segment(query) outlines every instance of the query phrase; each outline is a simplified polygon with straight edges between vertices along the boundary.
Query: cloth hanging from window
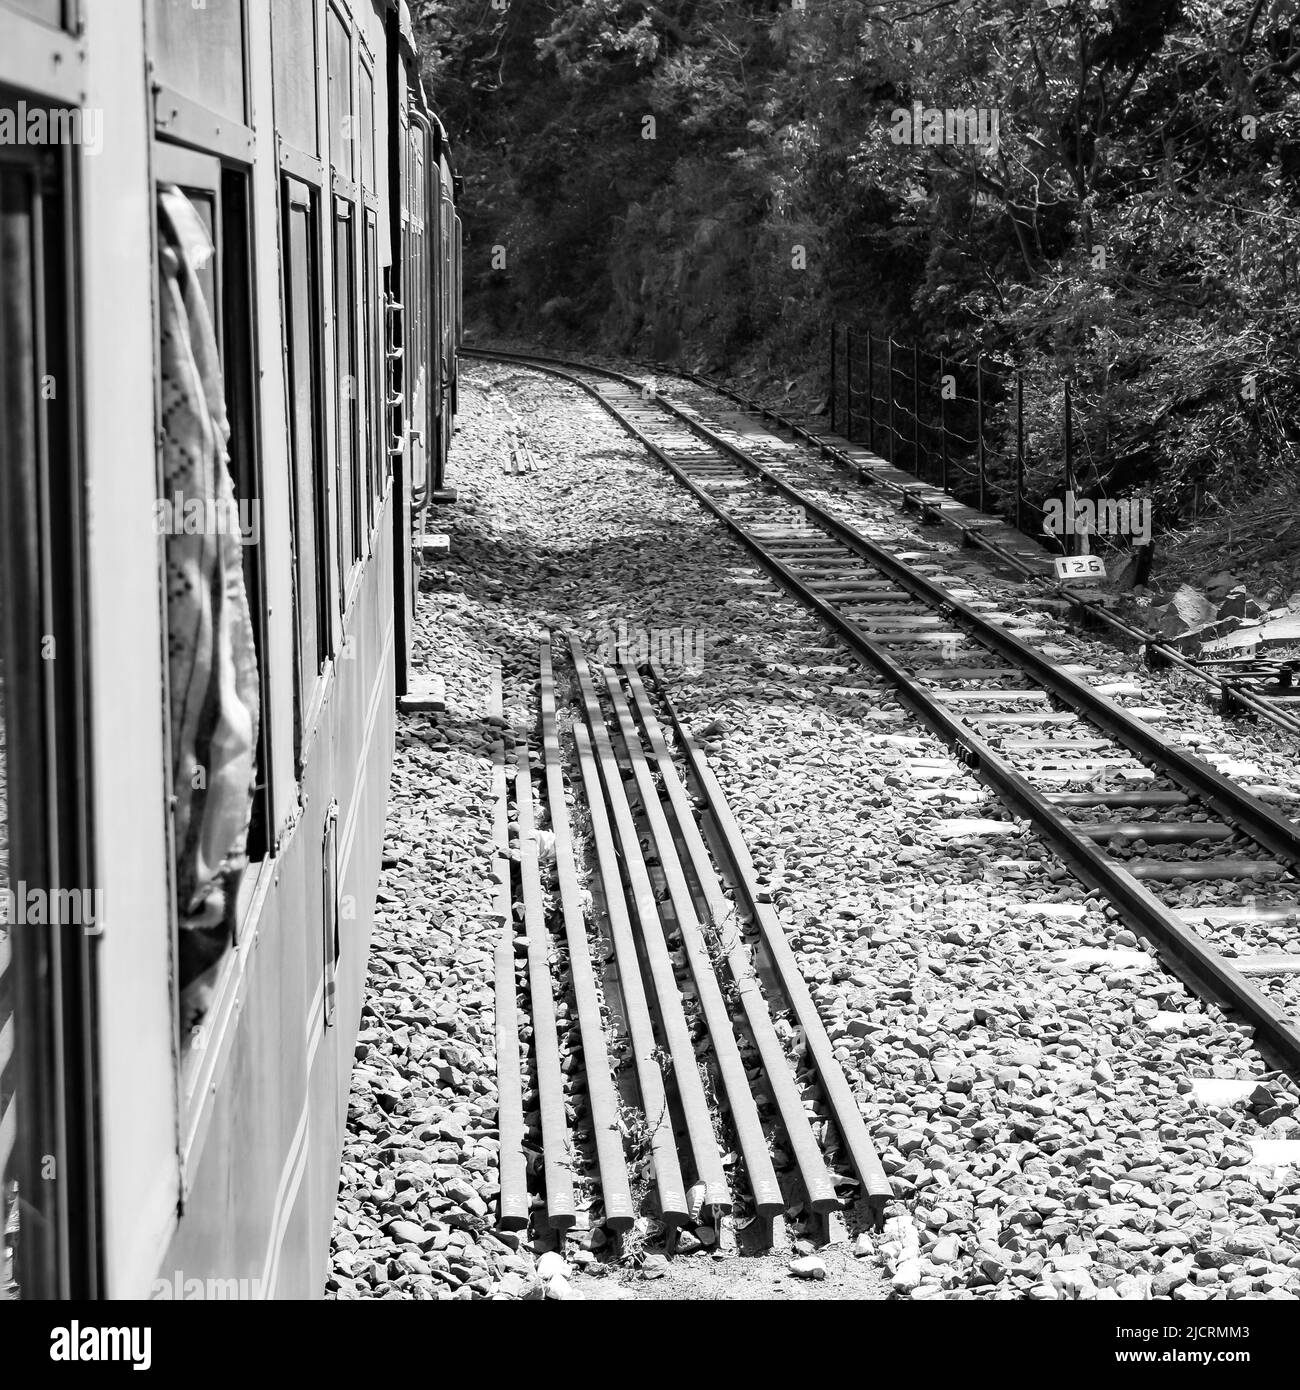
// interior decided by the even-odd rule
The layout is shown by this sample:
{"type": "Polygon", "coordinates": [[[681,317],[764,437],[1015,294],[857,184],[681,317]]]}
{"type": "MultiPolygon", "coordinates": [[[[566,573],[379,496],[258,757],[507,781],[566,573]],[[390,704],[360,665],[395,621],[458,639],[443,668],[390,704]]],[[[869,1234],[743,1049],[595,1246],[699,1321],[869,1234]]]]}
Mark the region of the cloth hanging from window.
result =
{"type": "Polygon", "coordinates": [[[183,929],[229,928],[239,878],[246,862],[246,842],[251,817],[259,711],[257,663],[243,573],[241,540],[227,450],[230,431],[216,337],[198,275],[215,251],[194,205],[173,185],[159,191],[161,362],[161,406],[167,600],[176,873],[180,924],[183,929]]]}

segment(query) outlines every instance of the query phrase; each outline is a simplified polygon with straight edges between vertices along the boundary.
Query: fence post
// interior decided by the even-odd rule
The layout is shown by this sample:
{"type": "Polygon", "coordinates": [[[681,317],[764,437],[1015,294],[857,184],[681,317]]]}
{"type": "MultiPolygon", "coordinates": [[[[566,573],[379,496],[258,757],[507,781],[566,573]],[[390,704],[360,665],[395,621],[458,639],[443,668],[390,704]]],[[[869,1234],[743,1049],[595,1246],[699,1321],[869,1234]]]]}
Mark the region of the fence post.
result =
{"type": "Polygon", "coordinates": [[[887,403],[888,410],[887,417],[887,424],[889,439],[889,462],[896,467],[896,439],[894,423],[893,376],[893,353],[894,341],[891,333],[887,340],[887,362],[886,381],[887,403]]]}
{"type": "Polygon", "coordinates": [[[874,408],[875,404],[874,385],[873,334],[868,323],[867,334],[867,402],[868,408],[867,439],[868,451],[875,453],[874,425],[874,408]]]}
{"type": "Polygon", "coordinates": [[[830,372],[829,427],[830,433],[835,434],[836,410],[836,325],[833,319],[830,325],[830,372]]]}
{"type": "MultiPolygon", "coordinates": [[[[1066,379],[1064,386],[1064,441],[1065,457],[1064,461],[1065,473],[1065,505],[1068,513],[1073,514],[1073,437],[1072,394],[1070,381],[1066,379]]],[[[1075,553],[1073,530],[1072,526],[1066,529],[1065,553],[1071,555],[1075,553]]]]}
{"type": "Polygon", "coordinates": [[[986,505],[986,469],[984,435],[983,378],[981,353],[976,359],[977,447],[978,491],[978,509],[983,513],[986,505]]]}
{"type": "Polygon", "coordinates": [[[1023,532],[1024,461],[1023,394],[1023,373],[1017,369],[1017,424],[1015,502],[1014,516],[1016,529],[1023,532]]]}
{"type": "Polygon", "coordinates": [[[921,427],[919,411],[919,348],[915,343],[912,352],[914,436],[914,450],[913,469],[919,481],[922,477],[921,456],[921,441],[920,437],[921,427]]]}
{"type": "Polygon", "coordinates": [[[854,410],[853,333],[851,327],[846,327],[845,334],[846,427],[845,434],[848,441],[852,444],[853,436],[854,410]]]}

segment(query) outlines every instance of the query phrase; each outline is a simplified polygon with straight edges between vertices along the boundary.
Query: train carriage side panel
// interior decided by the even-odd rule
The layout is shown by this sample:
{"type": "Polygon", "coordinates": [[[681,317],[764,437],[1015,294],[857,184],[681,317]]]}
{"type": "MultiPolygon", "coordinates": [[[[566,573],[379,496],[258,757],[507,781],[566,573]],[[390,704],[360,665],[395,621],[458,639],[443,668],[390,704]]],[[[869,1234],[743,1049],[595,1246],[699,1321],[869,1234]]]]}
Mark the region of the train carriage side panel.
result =
{"type": "Polygon", "coordinates": [[[390,75],[389,111],[394,130],[390,167],[393,198],[392,244],[400,309],[394,313],[390,329],[391,346],[399,351],[392,365],[392,414],[390,426],[395,498],[393,522],[396,597],[396,688],[399,696],[410,690],[415,610],[419,562],[413,545],[421,529],[428,495],[428,455],[435,442],[429,424],[430,374],[434,359],[429,340],[430,241],[434,232],[428,212],[429,169],[428,129],[408,13],[403,3],[397,11],[398,22],[390,27],[389,71],[390,75]]]}
{"type": "MultiPolygon", "coordinates": [[[[29,1290],[131,1296],[319,1296],[326,1269],[351,1064],[362,998],[394,740],[396,643],[409,644],[413,609],[409,451],[429,439],[392,440],[384,349],[394,327],[428,368],[430,317],[416,292],[413,318],[385,321],[384,284],[401,296],[429,281],[427,243],[401,241],[399,182],[411,132],[395,119],[408,91],[409,15],[378,0],[119,0],[112,12],[88,5],[79,35],[6,10],[0,103],[16,92],[99,112],[114,135],[90,160],[82,150],[59,153],[68,195],[50,210],[71,219],[66,261],[49,282],[82,308],[76,327],[59,335],[83,354],[58,380],[59,403],[45,418],[85,422],[84,442],[65,451],[83,467],[88,507],[84,628],[90,674],[85,732],[73,725],[66,764],[89,792],[59,800],[92,822],[71,847],[95,854],[89,876],[108,907],[94,935],[78,931],[71,954],[97,972],[93,1005],[72,999],[88,1067],[45,1077],[76,1124],[78,1148],[61,1177],[68,1185],[102,1145],[81,1197],[62,1198],[79,1262],[55,1260],[29,1290]],[[166,538],[158,529],[164,455],[179,425],[159,410],[162,324],[204,337],[203,314],[159,295],[160,192],[201,231],[184,252],[208,316],[231,424],[230,467],[239,501],[255,508],[254,535],[241,551],[258,659],[260,734],[248,865],[238,894],[234,945],[220,958],[208,1013],[193,1033],[178,1028],[178,932],[169,808],[171,773],[166,538]],[[356,105],[370,99],[371,158],[348,149],[356,105]]],[[[0,149],[8,232],[21,227],[10,168],[21,157],[0,149]]],[[[428,180],[413,158],[408,191],[418,222],[428,180]]],[[[65,497],[75,563],[80,489],[65,497]]],[[[80,669],[73,627],[58,668],[80,669]]],[[[11,1109],[0,1092],[0,1138],[7,1148],[11,1109]]],[[[37,1132],[20,1117],[25,1148],[37,1132]]]]}
{"type": "Polygon", "coordinates": [[[286,483],[281,520],[270,536],[295,536],[301,553],[286,610],[299,616],[286,646],[300,648],[297,693],[288,661],[273,692],[299,773],[286,817],[280,822],[264,903],[246,919],[237,1007],[216,1019],[221,1053],[212,1066],[211,1094],[186,1163],[192,1186],[163,1274],[253,1280],[261,1296],[318,1296],[327,1264],[348,1080],[362,994],[393,742],[392,532],[383,490],[387,472],[366,457],[388,441],[370,425],[384,419],[383,379],[371,373],[368,398],[358,399],[370,322],[377,345],[385,325],[378,297],[388,252],[376,235],[371,275],[366,273],[368,217],[387,205],[388,164],[377,147],[371,166],[372,190],[354,148],[365,52],[375,108],[387,109],[387,12],[363,0],[352,6],[293,0],[257,1],[250,12],[262,53],[272,47],[274,101],[259,132],[260,190],[271,211],[259,310],[271,320],[272,360],[285,360],[287,395],[262,396],[267,469],[286,483]],[[288,481],[301,493],[299,509],[289,506],[288,481]],[[301,626],[308,612],[320,621],[315,631],[301,626]]]}
{"type": "Polygon", "coordinates": [[[405,64],[399,56],[397,36],[390,36],[390,82],[388,103],[392,133],[389,155],[391,206],[391,270],[385,331],[387,408],[386,436],[393,486],[391,523],[394,553],[395,665],[396,690],[399,696],[409,690],[415,610],[415,577],[409,556],[412,528],[410,444],[408,426],[411,335],[408,326],[411,258],[409,216],[411,164],[405,64]]]}
{"type": "MultiPolygon", "coordinates": [[[[138,140],[93,140],[87,123],[86,138],[0,147],[0,324],[0,464],[3,468],[4,804],[6,889],[89,892],[94,920],[13,920],[0,939],[0,1050],[0,1111],[0,1223],[17,1217],[15,1292],[26,1297],[87,1297],[150,1268],[173,1220],[176,1169],[167,956],[138,924],[166,916],[165,821],[160,797],[165,753],[155,704],[161,640],[155,565],[151,275],[147,206],[122,207],[121,190],[145,182],[145,154],[138,140]],[[94,672],[112,672],[113,704],[94,699],[94,672]],[[122,458],[146,461],[124,478],[122,458]],[[112,217],[118,234],[106,243],[101,229],[112,217]],[[101,1237],[110,1231],[114,1248],[105,1261],[101,1237]],[[21,1205],[8,1205],[14,1175],[21,1205]]],[[[7,14],[0,52],[0,102],[11,115],[22,108],[101,116],[100,135],[116,116],[126,129],[144,129],[146,101],[138,83],[138,1],[76,33],[60,27],[60,14],[7,14]]],[[[10,1273],[0,1266],[0,1299],[10,1273]]]]}
{"type": "MultiPolygon", "coordinates": [[[[305,396],[306,374],[278,370],[286,360],[284,324],[292,306],[319,326],[323,309],[314,280],[324,275],[328,250],[312,237],[313,273],[281,281],[292,261],[291,245],[280,234],[300,224],[286,206],[273,113],[288,73],[308,76],[297,88],[307,124],[283,110],[286,141],[309,157],[316,155],[318,90],[313,51],[304,66],[291,55],[305,41],[314,48],[318,17],[293,2],[275,14],[259,0],[245,11],[251,118],[257,132],[253,167],[254,311],[259,357],[277,367],[260,373],[255,405],[261,427],[264,548],[269,615],[277,641],[262,648],[263,709],[271,737],[275,827],[271,853],[244,876],[255,895],[242,912],[239,936],[205,1027],[205,1046],[188,1049],[182,1064],[181,1146],[184,1172],[179,1229],[156,1275],[160,1295],[227,1286],[251,1297],[310,1288],[306,1245],[284,1240],[302,1203],[305,1170],[324,1156],[308,1142],[312,977],[320,973],[321,947],[309,919],[320,911],[319,871],[310,852],[309,822],[322,792],[295,776],[312,687],[297,690],[294,652],[309,633],[308,682],[316,670],[316,649],[331,646],[329,601],[297,592],[304,572],[329,583],[328,544],[318,530],[326,514],[326,479],[319,476],[310,498],[301,499],[288,437],[325,406],[319,383],[305,396]],[[283,540],[293,535],[300,556],[296,567],[283,540]],[[306,285],[312,302],[298,302],[306,285]]],[[[329,784],[331,739],[321,729],[326,702],[321,702],[307,775],[329,784]]],[[[183,50],[191,17],[179,5],[168,19],[183,50]]],[[[175,132],[183,140],[198,141],[204,132],[196,127],[175,132]]],[[[319,199],[305,196],[304,207],[319,210],[319,199]]],[[[310,175],[306,160],[294,172],[310,175]]]]}

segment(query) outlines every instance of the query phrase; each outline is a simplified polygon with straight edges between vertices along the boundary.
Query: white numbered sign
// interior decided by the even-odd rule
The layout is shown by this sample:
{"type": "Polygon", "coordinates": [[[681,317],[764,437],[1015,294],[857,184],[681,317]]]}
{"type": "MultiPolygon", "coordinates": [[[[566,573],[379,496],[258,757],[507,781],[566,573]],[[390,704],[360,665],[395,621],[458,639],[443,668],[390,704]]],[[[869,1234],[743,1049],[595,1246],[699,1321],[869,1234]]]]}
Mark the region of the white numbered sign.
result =
{"type": "Polygon", "coordinates": [[[1106,570],[1102,557],[1095,555],[1087,554],[1075,556],[1055,557],[1054,564],[1057,578],[1061,580],[1071,580],[1099,578],[1105,580],[1106,570]]]}

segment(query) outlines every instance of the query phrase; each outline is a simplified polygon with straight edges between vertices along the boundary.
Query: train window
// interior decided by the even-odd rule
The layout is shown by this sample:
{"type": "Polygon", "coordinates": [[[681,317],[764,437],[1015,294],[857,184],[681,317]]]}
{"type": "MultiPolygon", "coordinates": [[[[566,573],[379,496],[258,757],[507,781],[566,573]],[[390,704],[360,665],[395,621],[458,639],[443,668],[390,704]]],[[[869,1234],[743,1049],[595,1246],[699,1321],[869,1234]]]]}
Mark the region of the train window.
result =
{"type": "Polygon", "coordinates": [[[237,506],[243,509],[240,519],[244,579],[260,683],[259,707],[264,713],[258,724],[257,777],[247,848],[249,861],[258,862],[271,852],[270,747],[270,684],[267,658],[266,566],[266,542],[262,513],[263,489],[257,394],[256,326],[253,287],[252,224],[248,176],[243,170],[224,168],[221,185],[223,286],[219,323],[230,426],[229,467],[237,506]]]}
{"type": "Polygon", "coordinates": [[[319,283],[315,193],[309,186],[286,176],[283,181],[286,326],[292,460],[294,581],[297,646],[296,736],[299,756],[302,752],[303,724],[324,659],[328,622],[318,557],[328,554],[318,478],[320,473],[322,398],[320,371],[321,311],[317,287],[319,283]]]}
{"type": "Polygon", "coordinates": [[[0,146],[0,1300],[96,1296],[94,1057],[90,1032],[94,933],[103,922],[99,896],[91,885],[84,737],[85,672],[82,664],[81,482],[76,449],[77,361],[70,355],[77,338],[72,286],[71,165],[67,151],[0,146]]]}
{"type": "Polygon", "coordinates": [[[359,519],[358,452],[358,380],[355,336],[356,320],[356,284],[352,205],[347,200],[335,198],[333,259],[335,280],[336,439],[336,487],[338,514],[340,601],[346,603],[349,574],[361,551],[361,527],[359,519]]]}
{"type": "MultiPolygon", "coordinates": [[[[238,524],[243,582],[250,616],[259,683],[258,704],[263,711],[270,706],[266,654],[265,565],[261,510],[262,488],[256,395],[256,358],[252,279],[251,216],[246,170],[222,166],[219,160],[163,143],[155,148],[155,174],[160,183],[176,184],[197,216],[213,254],[196,260],[190,270],[201,292],[213,328],[223,382],[228,426],[227,461],[235,508],[231,521],[238,524]]],[[[269,720],[258,721],[257,776],[247,847],[248,858],[255,863],[269,852],[269,720]]]]}
{"type": "Polygon", "coordinates": [[[363,60],[359,69],[358,131],[361,154],[361,181],[364,188],[373,190],[375,183],[374,119],[374,84],[369,66],[363,60]]]}
{"type": "MultiPolygon", "coordinates": [[[[188,1047],[207,1013],[237,925],[240,888],[247,860],[249,830],[256,803],[258,732],[262,709],[258,655],[245,582],[245,552],[254,538],[249,498],[236,498],[226,442],[248,434],[234,420],[233,409],[249,407],[247,392],[228,392],[218,332],[232,280],[240,280],[238,242],[221,213],[219,162],[197,155],[172,155],[207,168],[195,198],[162,177],[169,151],[158,157],[159,323],[159,388],[162,495],[158,512],[164,537],[174,875],[179,932],[177,958],[182,1043],[188,1047]],[[206,284],[196,273],[202,266],[209,272],[206,284]]],[[[243,368],[225,344],[234,379],[243,368]]],[[[240,318],[249,318],[246,293],[240,318]]]]}
{"type": "Polygon", "coordinates": [[[273,81],[276,130],[289,144],[314,157],[319,151],[317,105],[316,28],[314,0],[276,0],[272,7],[273,81]]]}
{"type": "Polygon", "coordinates": [[[242,124],[246,123],[244,21],[242,0],[206,0],[200,5],[191,0],[151,0],[150,55],[153,61],[156,79],[179,93],[242,124]]]}
{"type": "Polygon", "coordinates": [[[351,82],[351,38],[333,7],[328,10],[327,31],[327,52],[329,115],[329,157],[336,174],[351,181],[355,180],[355,150],[358,132],[354,129],[351,82]]]}

